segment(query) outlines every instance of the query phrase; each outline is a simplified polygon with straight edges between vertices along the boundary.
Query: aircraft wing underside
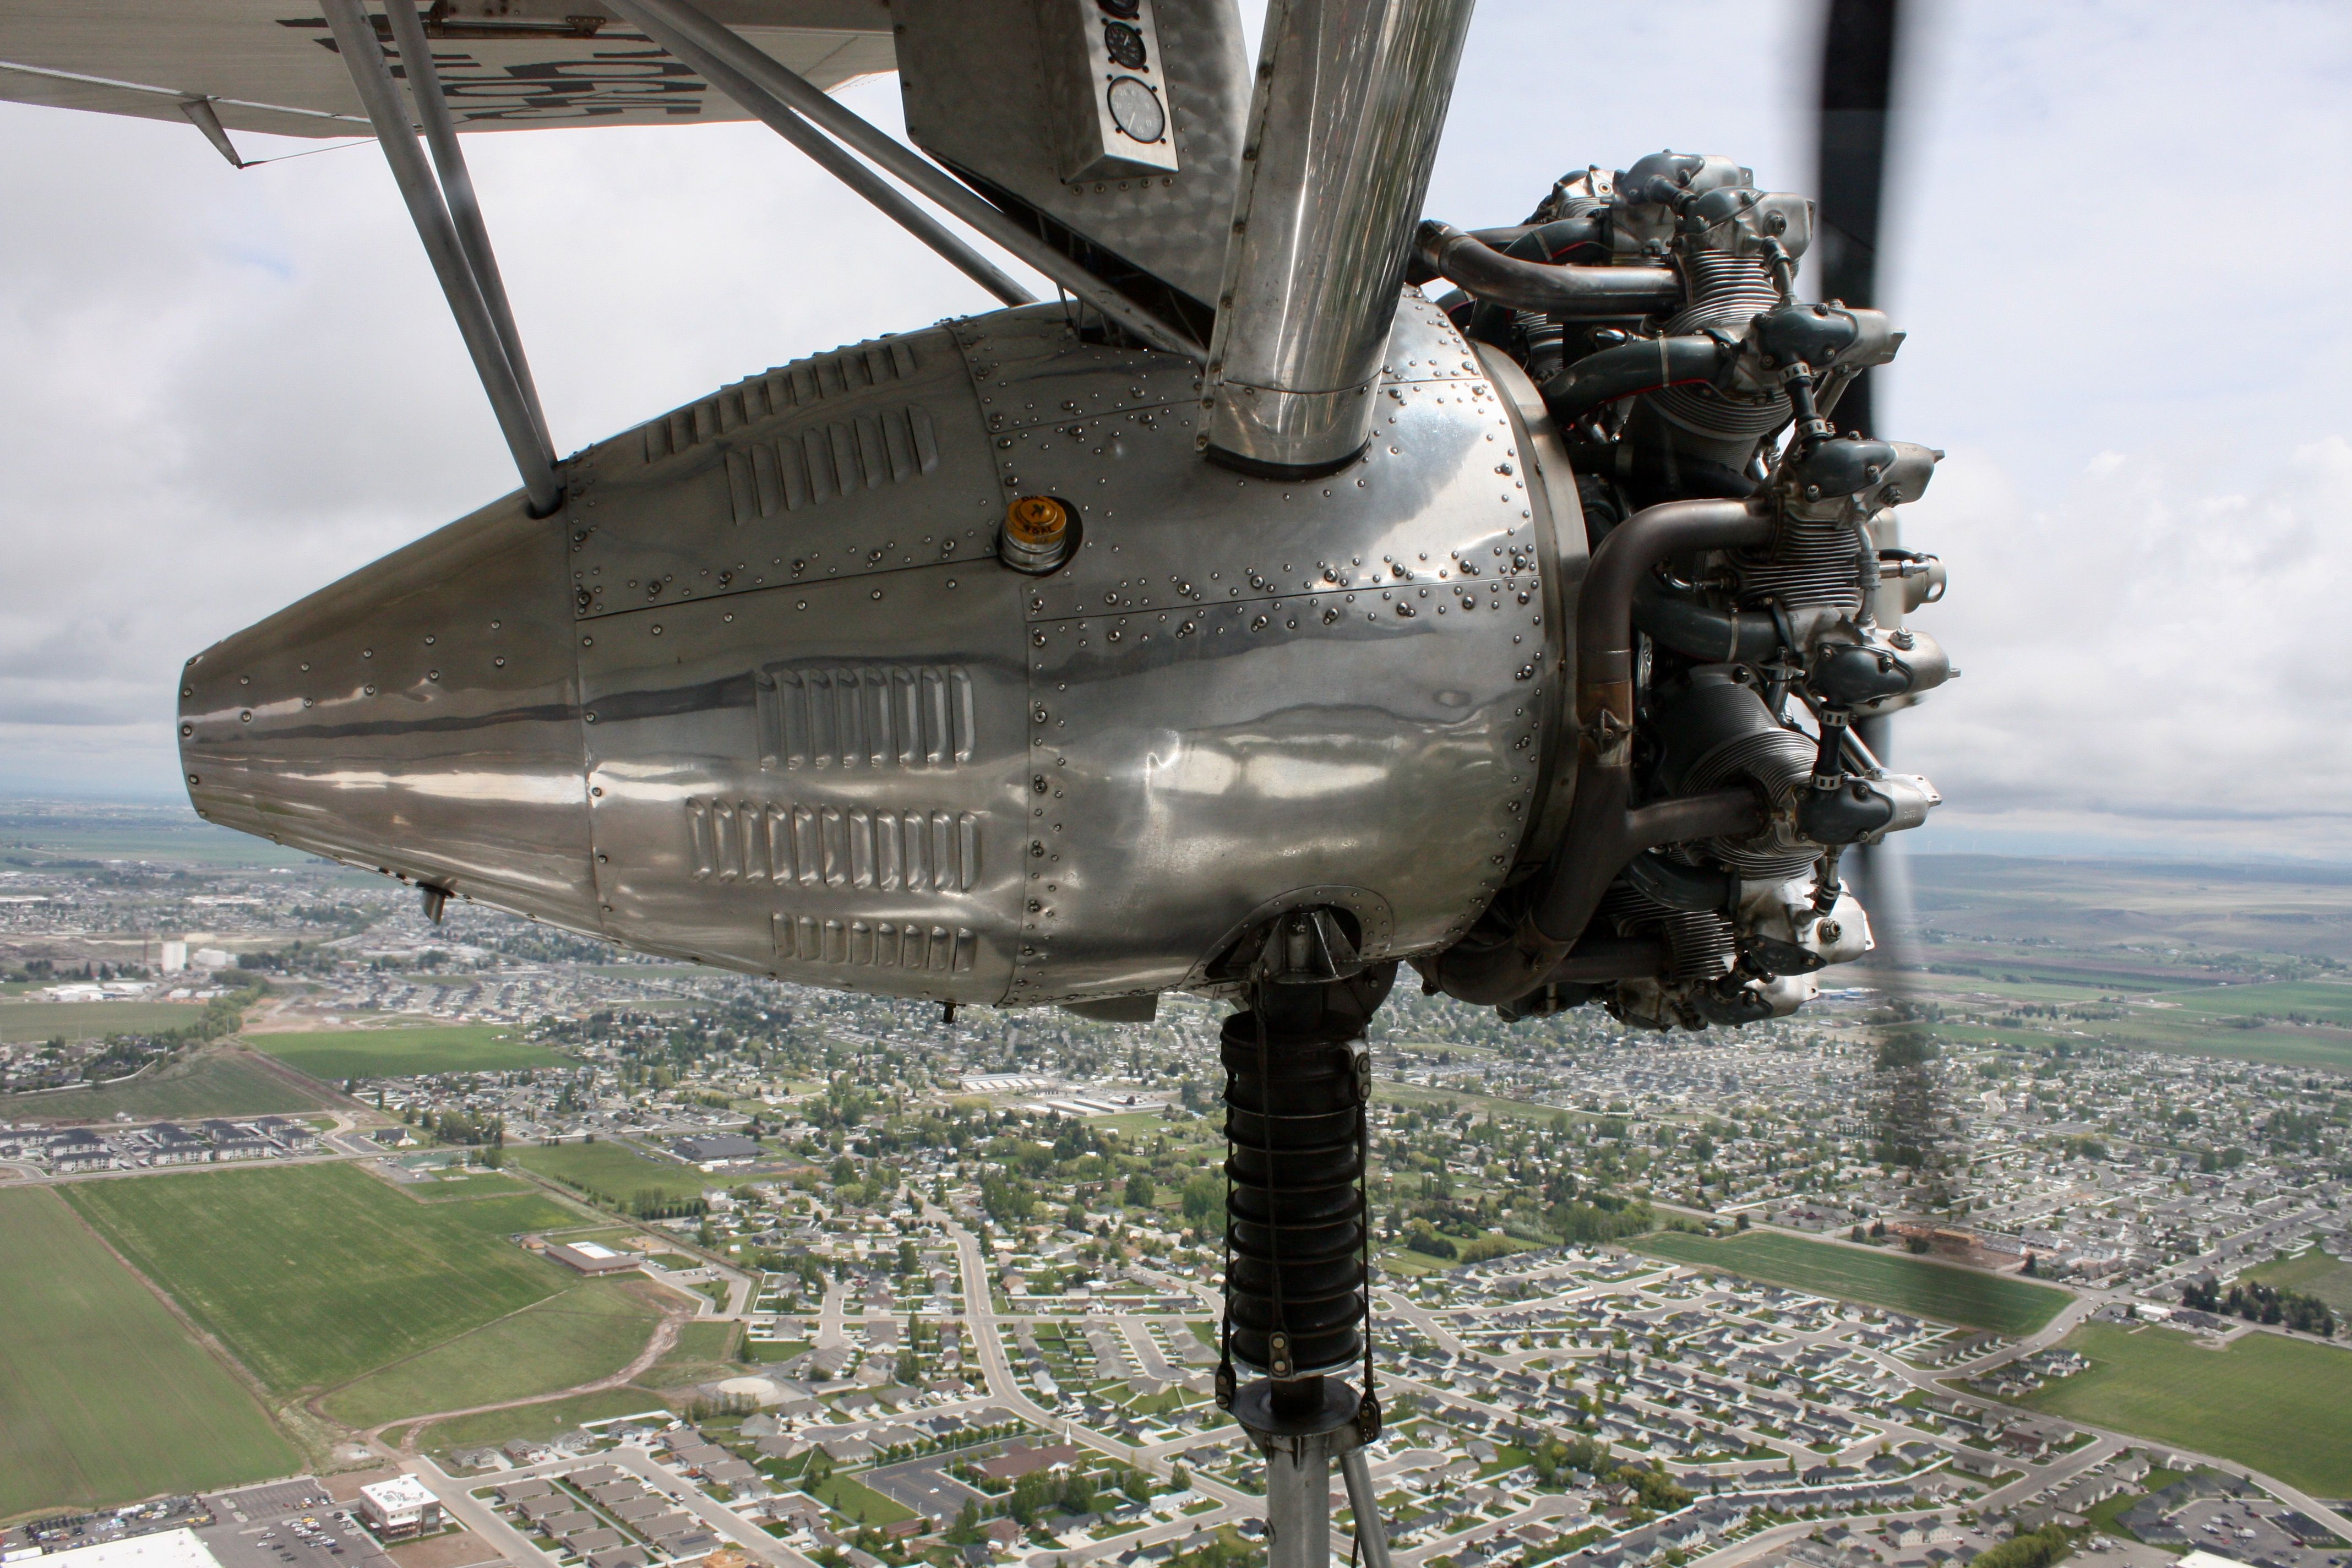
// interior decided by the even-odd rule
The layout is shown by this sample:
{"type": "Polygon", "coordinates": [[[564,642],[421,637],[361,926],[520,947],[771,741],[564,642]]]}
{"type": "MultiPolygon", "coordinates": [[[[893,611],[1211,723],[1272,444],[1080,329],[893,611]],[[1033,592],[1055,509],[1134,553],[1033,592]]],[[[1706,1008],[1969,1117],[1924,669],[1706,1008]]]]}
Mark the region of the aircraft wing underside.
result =
{"type": "MultiPolygon", "coordinates": [[[[0,100],[183,121],[185,103],[204,99],[228,130],[306,137],[369,135],[370,126],[322,13],[308,0],[0,0],[0,100]]],[[[444,0],[426,18],[436,63],[459,130],[484,131],[564,124],[669,124],[747,119],[744,111],[631,26],[590,0],[444,0]]],[[[708,8],[715,17],[822,89],[897,68],[888,12],[882,0],[734,0],[708,8]]]]}

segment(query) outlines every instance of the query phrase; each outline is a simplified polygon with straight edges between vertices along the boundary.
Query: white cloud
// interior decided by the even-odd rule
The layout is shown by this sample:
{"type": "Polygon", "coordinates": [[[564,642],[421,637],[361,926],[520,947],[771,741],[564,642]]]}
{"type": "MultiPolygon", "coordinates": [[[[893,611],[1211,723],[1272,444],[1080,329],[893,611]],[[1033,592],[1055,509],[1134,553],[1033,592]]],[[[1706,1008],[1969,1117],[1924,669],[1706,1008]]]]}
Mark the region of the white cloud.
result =
{"type": "Polygon", "coordinates": [[[2352,851],[2352,801],[2340,784],[2352,765],[2352,696],[2338,674],[2352,659],[2352,621],[2341,610],[2352,572],[2352,444],[2332,437],[2294,447],[2184,449],[2094,464],[2060,494],[2022,493],[1989,452],[1958,449],[1943,465],[1912,532],[1942,544],[1953,572],[1948,599],[1916,618],[1958,653],[1965,675],[1901,725],[1904,763],[1930,773],[1948,799],[1944,827],[2047,829],[2104,817],[2105,833],[2338,854],[2352,851]]]}

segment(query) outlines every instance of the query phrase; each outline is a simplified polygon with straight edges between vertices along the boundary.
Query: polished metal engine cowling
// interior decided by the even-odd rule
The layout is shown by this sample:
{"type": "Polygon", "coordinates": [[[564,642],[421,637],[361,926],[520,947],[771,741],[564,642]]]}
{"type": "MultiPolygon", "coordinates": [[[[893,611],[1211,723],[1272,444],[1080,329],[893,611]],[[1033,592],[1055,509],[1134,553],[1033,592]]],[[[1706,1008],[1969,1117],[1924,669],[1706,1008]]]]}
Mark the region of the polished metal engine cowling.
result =
{"type": "Polygon", "coordinates": [[[1134,994],[1209,981],[1208,964],[1256,920],[1308,904],[1346,911],[1367,959],[1431,951],[1460,936],[1558,815],[1550,766],[1583,534],[1573,486],[1532,388],[1506,359],[1485,363],[1436,309],[1409,290],[1398,316],[1370,448],[1338,474],[1292,484],[1234,475],[1198,458],[1196,374],[1175,357],[1090,342],[1053,306],[1004,311],[859,346],[756,376],[572,458],[562,510],[535,521],[509,497],[200,654],[184,680],[183,751],[193,801],[211,820],[645,950],[821,985],[966,1003],[1026,1005],[1134,994]],[[1077,540],[1057,571],[1030,576],[995,559],[1007,504],[1037,496],[1070,509],[1077,540]]]}

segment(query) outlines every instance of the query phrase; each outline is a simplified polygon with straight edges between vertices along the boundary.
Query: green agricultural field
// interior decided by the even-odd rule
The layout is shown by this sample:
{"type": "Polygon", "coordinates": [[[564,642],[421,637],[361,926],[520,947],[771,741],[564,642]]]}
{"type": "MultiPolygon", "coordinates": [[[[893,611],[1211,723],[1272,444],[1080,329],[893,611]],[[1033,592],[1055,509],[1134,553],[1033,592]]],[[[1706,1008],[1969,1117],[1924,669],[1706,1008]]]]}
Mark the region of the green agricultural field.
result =
{"type": "Polygon", "coordinates": [[[812,1494],[836,1512],[865,1525],[886,1526],[900,1523],[916,1517],[911,1510],[877,1492],[849,1477],[837,1474],[829,1476],[814,1489],[812,1494]]]}
{"type": "MultiPolygon", "coordinates": [[[[1543,1128],[1557,1128],[1565,1118],[1568,1122],[1591,1121],[1601,1119],[1594,1113],[1501,1097],[1382,1083],[1377,1092],[1383,1101],[1415,1107],[1434,1107],[1444,1111],[1465,1108],[1497,1117],[1533,1122],[1543,1128]]],[[[1448,1046],[1459,1058],[1473,1054],[1459,1046],[1448,1046]]]]}
{"type": "Polygon", "coordinates": [[[59,1037],[69,1040],[97,1039],[114,1034],[155,1034],[193,1025],[204,1016],[202,1005],[137,1001],[72,1003],[13,1001],[0,1004],[0,1043],[38,1042],[59,1037]]]}
{"type": "Polygon", "coordinates": [[[2150,1023],[2148,1016],[2136,1011],[2128,1022],[2105,1026],[2101,1037],[2113,1045],[2184,1055],[2199,1055],[2299,1068],[2319,1068],[2340,1071],[2352,1070],[2352,1037],[2331,1029],[2309,1029],[2276,1023],[2252,1029],[2213,1026],[2192,1018],[2179,1023],[2179,1015],[2171,1015],[2165,1022],[2150,1023]]]}
{"type": "MultiPolygon", "coordinates": [[[[1908,855],[1921,924],[2007,946],[2041,942],[2075,950],[2070,953],[2043,952],[2044,960],[2097,958],[2101,965],[2150,971],[2170,963],[2193,963],[2199,954],[2287,952],[2352,957],[2352,936],[2339,921],[2351,876],[2339,865],[2260,865],[2014,858],[1972,855],[1912,854],[1908,855]]],[[[1978,943],[1943,943],[1944,951],[1998,970],[2025,970],[2024,962],[1984,955],[1978,943]]]]}
{"type": "Polygon", "coordinates": [[[0,1519],[38,1508],[106,1507],[167,1491],[186,1492],[267,1479],[299,1468],[301,1458],[249,1394],[85,1227],[50,1189],[0,1190],[0,1519]]]}
{"type": "Polygon", "coordinates": [[[648,1194],[663,1199],[698,1198],[707,1187],[725,1184],[690,1166],[646,1159],[621,1143],[603,1142],[592,1143],[570,1143],[549,1147],[509,1147],[506,1157],[528,1170],[624,1206],[648,1194]]]}
{"type": "Polygon", "coordinates": [[[552,1295],[568,1282],[559,1266],[532,1257],[504,1239],[506,1234],[569,1222],[572,1216],[542,1196],[497,1197],[442,1205],[417,1204],[351,1165],[324,1163],[75,1184],[62,1190],[89,1220],[277,1393],[341,1385],[552,1295]]]}
{"type": "Polygon", "coordinates": [[[2248,1334],[2220,1352],[2200,1344],[2189,1335],[2170,1329],[2085,1324],[2063,1342],[2093,1361],[2091,1370],[2052,1385],[2022,1401],[2035,1409],[2173,1444],[2253,1467],[2318,1497],[2339,1498],[2352,1493],[2352,1356],[2342,1349],[2263,1333],[2248,1334]]]}
{"type": "Polygon", "coordinates": [[[2029,1334],[2049,1321],[2071,1299],[2066,1291],[1893,1252],[1870,1251],[1777,1233],[1750,1232],[1720,1240],[1662,1231],[1628,1243],[1643,1252],[1701,1268],[1711,1268],[1820,1294],[1879,1305],[1919,1316],[2013,1335],[2029,1334]]]}
{"type": "Polygon", "coordinates": [[[347,1079],[562,1067],[568,1059],[545,1047],[519,1039],[514,1030],[502,1026],[459,1026],[251,1035],[248,1043],[312,1078],[333,1084],[347,1079]]]}
{"type": "Polygon", "coordinates": [[[418,1435],[418,1447],[436,1451],[478,1447],[516,1439],[541,1441],[554,1437],[584,1422],[666,1410],[661,1395],[639,1386],[626,1387],[458,1417],[432,1424],[418,1435]]]}
{"type": "Polygon", "coordinates": [[[189,1119],[292,1113],[311,1110],[322,1102],[319,1093],[289,1079],[255,1057],[236,1049],[212,1049],[152,1071],[119,1086],[0,1099],[0,1119],[69,1122],[110,1121],[119,1113],[137,1118],[189,1119]]]}
{"type": "Polygon", "coordinates": [[[2352,1321],[2352,1264],[2314,1248],[2295,1257],[2265,1264],[2246,1272],[2248,1279],[2317,1297],[2335,1310],[2340,1317],[2352,1321]]]}
{"type": "Polygon", "coordinates": [[[37,866],[58,858],[142,860],[224,868],[276,868],[318,864],[310,855],[202,821],[185,805],[148,806],[110,804],[83,807],[25,803],[0,807],[0,838],[7,842],[6,862],[37,866]]]}
{"type": "Polygon", "coordinates": [[[2352,1028],[2352,984],[2326,981],[2282,981],[2251,984],[2210,986],[2189,992],[2170,994],[2166,999],[2179,1002],[2182,1012],[2214,1017],[2284,1016],[2292,1014],[2312,1021],[2352,1028]]]}
{"type": "Polygon", "coordinates": [[[428,1182],[401,1184],[397,1189],[423,1202],[440,1202],[479,1197],[509,1195],[535,1191],[529,1184],[493,1171],[473,1170],[463,1175],[443,1176],[428,1182]]]}
{"type": "Polygon", "coordinates": [[[354,1427],[369,1428],[386,1421],[549,1394],[617,1373],[642,1352],[660,1314],[642,1281],[590,1280],[362,1379],[326,1397],[327,1414],[354,1427]]]}
{"type": "Polygon", "coordinates": [[[643,1375],[643,1381],[653,1386],[670,1387],[719,1380],[735,1374],[740,1325],[731,1321],[699,1321],[684,1324],[675,1347],[643,1375]]]}

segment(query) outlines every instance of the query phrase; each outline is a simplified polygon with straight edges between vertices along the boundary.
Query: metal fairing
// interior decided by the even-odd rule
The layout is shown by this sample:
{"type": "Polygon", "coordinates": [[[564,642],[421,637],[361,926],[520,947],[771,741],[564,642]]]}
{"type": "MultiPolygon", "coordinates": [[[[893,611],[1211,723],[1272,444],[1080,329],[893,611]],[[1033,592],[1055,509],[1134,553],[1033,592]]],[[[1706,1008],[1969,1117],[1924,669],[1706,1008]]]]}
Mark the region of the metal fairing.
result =
{"type": "Polygon", "coordinates": [[[1011,978],[1019,881],[1009,836],[1017,833],[1024,700],[1016,579],[990,560],[999,513],[980,412],[963,359],[947,332],[934,330],[851,347],[749,378],[574,458],[571,556],[600,897],[609,934],[633,946],[836,988],[970,1003],[999,1000],[1011,978]]]}
{"type": "Polygon", "coordinates": [[[1540,481],[1531,495],[1522,429],[1444,315],[1412,293],[1400,310],[1371,450],[1339,474],[1291,485],[1241,478],[1198,460],[1196,405],[1153,402],[1136,365],[1077,344],[1034,312],[1008,312],[956,324],[991,412],[1001,495],[1053,494],[1080,510],[1085,539],[1070,564],[1027,593],[1031,754],[1027,888],[1020,956],[1010,1001],[1024,1005],[1202,983],[1205,964],[1252,919],[1307,901],[1350,907],[1381,956],[1442,946],[1466,929],[1516,863],[1538,797],[1549,709],[1559,700],[1560,617],[1546,601],[1553,509],[1540,481]]]}
{"type": "Polygon", "coordinates": [[[937,329],[843,349],[752,376],[573,458],[566,468],[573,488],[572,588],[583,621],[651,605],[893,571],[990,554],[1000,506],[992,500],[986,447],[979,437],[971,381],[950,334],[937,329]]]}
{"type": "Polygon", "coordinates": [[[194,805],[207,819],[346,862],[460,889],[480,900],[588,932],[604,929],[590,868],[577,681],[565,594],[562,522],[528,519],[519,495],[501,500],[198,654],[183,673],[181,752],[194,805]]]}
{"type": "Polygon", "coordinates": [[[1035,1005],[1213,984],[1207,966],[1253,919],[1307,903],[1351,910],[1371,956],[1430,951],[1460,935],[1534,845],[1564,682],[1560,584],[1581,568],[1581,528],[1554,525],[1569,487],[1528,388],[1490,378],[1440,311],[1409,292],[1399,315],[1371,450],[1340,473],[1298,485],[1241,478],[1199,459],[1198,375],[1175,357],[1088,342],[1050,305],[873,342],[758,375],[571,458],[565,510],[534,522],[509,499],[215,647],[192,666],[184,747],[197,805],[215,820],[662,953],[833,988],[962,1003],[1035,1005]],[[1045,494],[1075,509],[1078,546],[1058,572],[1032,578],[995,560],[995,526],[1012,498],[1045,494]]]}
{"type": "MultiPolygon", "coordinates": [[[[1011,980],[1017,926],[1024,697],[1016,579],[982,559],[652,607],[587,622],[580,653],[597,876],[608,933],[632,946],[835,988],[976,1004],[1001,1000],[1011,980]]],[[[961,438],[977,441],[976,421],[966,415],[961,438]]]]}

